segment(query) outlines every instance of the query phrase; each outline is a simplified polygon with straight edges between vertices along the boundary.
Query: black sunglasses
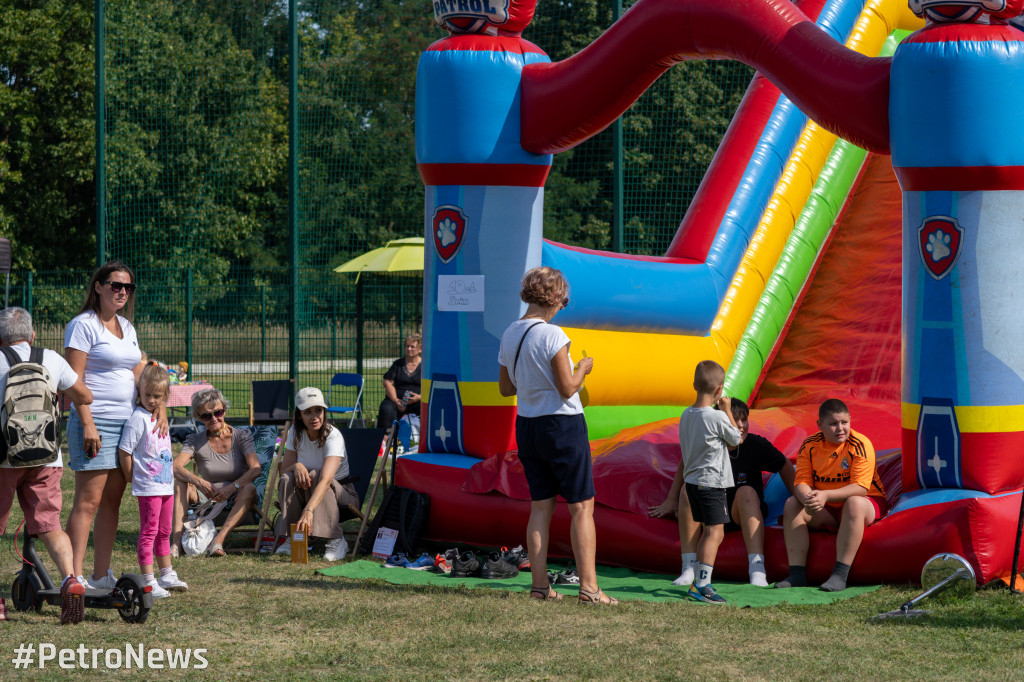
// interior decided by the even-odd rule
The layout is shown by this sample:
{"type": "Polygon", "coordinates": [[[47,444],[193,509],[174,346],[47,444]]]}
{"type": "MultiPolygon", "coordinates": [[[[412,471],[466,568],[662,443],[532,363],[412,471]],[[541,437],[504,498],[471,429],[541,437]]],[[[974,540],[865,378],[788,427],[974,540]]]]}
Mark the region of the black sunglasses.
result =
{"type": "Polygon", "coordinates": [[[100,283],[104,285],[110,285],[110,287],[113,292],[118,293],[124,290],[129,294],[133,294],[136,289],[136,284],[132,283],[127,283],[116,281],[107,280],[100,283]]]}
{"type": "Polygon", "coordinates": [[[565,297],[562,302],[561,305],[561,309],[565,309],[569,304],[570,300],[568,297],[565,297]]]}
{"type": "Polygon", "coordinates": [[[216,410],[212,412],[203,413],[199,415],[199,419],[204,422],[209,420],[215,417],[218,418],[222,418],[225,414],[226,410],[223,408],[216,410]]]}

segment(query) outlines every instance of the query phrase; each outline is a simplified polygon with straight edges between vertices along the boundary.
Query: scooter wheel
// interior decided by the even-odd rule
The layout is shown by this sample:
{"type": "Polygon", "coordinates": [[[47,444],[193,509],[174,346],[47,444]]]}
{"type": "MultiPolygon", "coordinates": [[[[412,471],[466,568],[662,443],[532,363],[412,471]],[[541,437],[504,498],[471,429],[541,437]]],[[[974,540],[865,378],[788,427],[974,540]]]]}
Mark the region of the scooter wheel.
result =
{"type": "Polygon", "coordinates": [[[38,612],[42,610],[43,600],[36,598],[42,587],[41,583],[38,578],[34,573],[19,573],[13,583],[11,588],[12,602],[16,611],[27,611],[33,607],[38,612]]]}
{"type": "Polygon", "coordinates": [[[139,576],[132,574],[124,574],[115,584],[114,592],[123,602],[123,606],[118,608],[118,613],[123,620],[128,623],[142,624],[147,620],[150,610],[144,603],[143,597],[145,584],[139,576]]]}

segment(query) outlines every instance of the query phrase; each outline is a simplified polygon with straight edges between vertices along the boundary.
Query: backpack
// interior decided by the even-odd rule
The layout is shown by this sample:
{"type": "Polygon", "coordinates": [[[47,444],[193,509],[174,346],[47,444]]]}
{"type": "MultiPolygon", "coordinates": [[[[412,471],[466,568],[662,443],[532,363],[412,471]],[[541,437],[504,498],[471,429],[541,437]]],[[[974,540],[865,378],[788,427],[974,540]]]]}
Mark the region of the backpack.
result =
{"type": "Polygon", "coordinates": [[[429,518],[430,502],[429,495],[399,486],[392,485],[386,491],[380,506],[362,539],[358,552],[370,555],[378,532],[381,527],[397,530],[398,534],[393,552],[413,556],[421,535],[426,529],[429,518]]]}
{"type": "Polygon", "coordinates": [[[61,438],[61,413],[57,395],[50,388],[53,384],[48,370],[43,365],[43,349],[31,348],[28,361],[23,361],[11,347],[0,347],[10,366],[6,386],[0,399],[0,463],[7,461],[13,468],[34,467],[49,464],[57,460],[61,438]]]}

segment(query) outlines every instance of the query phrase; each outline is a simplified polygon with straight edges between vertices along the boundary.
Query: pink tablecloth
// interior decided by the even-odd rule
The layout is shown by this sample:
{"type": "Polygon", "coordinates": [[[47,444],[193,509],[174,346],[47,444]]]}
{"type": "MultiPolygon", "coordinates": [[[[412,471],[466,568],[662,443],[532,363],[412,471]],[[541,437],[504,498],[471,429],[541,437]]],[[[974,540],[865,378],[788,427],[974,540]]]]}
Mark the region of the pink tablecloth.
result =
{"type": "Polygon", "coordinates": [[[204,382],[190,382],[183,384],[171,384],[169,392],[168,407],[191,407],[192,396],[196,393],[205,389],[212,388],[211,384],[204,382]]]}

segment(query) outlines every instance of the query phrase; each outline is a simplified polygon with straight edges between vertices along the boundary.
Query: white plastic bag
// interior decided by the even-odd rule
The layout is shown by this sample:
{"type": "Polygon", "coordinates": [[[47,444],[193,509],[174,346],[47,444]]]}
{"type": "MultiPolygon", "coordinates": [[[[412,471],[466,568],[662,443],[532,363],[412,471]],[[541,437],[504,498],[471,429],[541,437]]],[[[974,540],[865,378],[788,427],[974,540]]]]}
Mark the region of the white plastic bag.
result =
{"type": "Polygon", "coordinates": [[[210,500],[197,509],[195,515],[190,514],[188,518],[184,523],[181,543],[186,556],[197,556],[205,553],[216,534],[216,530],[213,520],[219,514],[226,504],[226,500],[215,504],[210,500]]]}

